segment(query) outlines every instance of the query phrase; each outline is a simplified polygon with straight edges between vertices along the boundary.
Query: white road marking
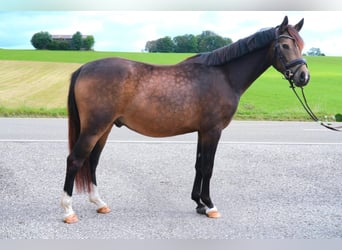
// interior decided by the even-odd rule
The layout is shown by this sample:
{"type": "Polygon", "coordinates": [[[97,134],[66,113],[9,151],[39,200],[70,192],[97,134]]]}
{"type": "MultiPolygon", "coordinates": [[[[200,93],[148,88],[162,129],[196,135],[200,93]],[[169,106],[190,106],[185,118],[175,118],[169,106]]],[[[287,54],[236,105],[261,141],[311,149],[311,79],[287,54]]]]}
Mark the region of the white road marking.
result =
{"type": "MultiPolygon", "coordinates": [[[[297,142],[275,141],[220,141],[219,144],[244,144],[277,145],[342,145],[342,142],[297,142]]],[[[108,140],[107,143],[117,143],[140,144],[195,144],[198,142],[189,140],[188,141],[182,140],[108,140]]],[[[17,143],[67,143],[67,140],[59,140],[37,139],[0,139],[0,143],[2,142],[17,143]]]]}
{"type": "Polygon", "coordinates": [[[308,131],[323,132],[331,132],[331,130],[324,128],[323,129],[319,128],[320,129],[303,129],[304,131],[308,131]]]}

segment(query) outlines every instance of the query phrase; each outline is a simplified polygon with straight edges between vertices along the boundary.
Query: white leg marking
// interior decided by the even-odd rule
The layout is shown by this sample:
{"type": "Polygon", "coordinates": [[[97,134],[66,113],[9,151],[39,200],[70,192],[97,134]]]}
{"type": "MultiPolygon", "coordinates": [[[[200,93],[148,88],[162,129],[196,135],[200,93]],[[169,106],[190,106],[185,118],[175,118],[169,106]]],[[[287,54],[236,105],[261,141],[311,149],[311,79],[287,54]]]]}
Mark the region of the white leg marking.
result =
{"type": "Polygon", "coordinates": [[[211,212],[217,212],[218,211],[215,205],[213,208],[210,208],[206,207],[206,214],[210,213],[211,212]]]}
{"type": "Polygon", "coordinates": [[[65,191],[62,198],[62,200],[61,204],[64,209],[64,218],[66,218],[74,214],[75,214],[75,213],[72,207],[72,197],[70,197],[65,191]]]}
{"type": "Polygon", "coordinates": [[[99,194],[97,186],[93,184],[92,190],[89,194],[89,198],[90,202],[94,203],[97,207],[97,209],[104,208],[102,207],[107,207],[107,205],[101,198],[99,194]]]}
{"type": "Polygon", "coordinates": [[[217,218],[221,217],[221,216],[216,207],[214,205],[214,207],[210,209],[208,208],[206,209],[206,213],[209,218],[217,218]]]}

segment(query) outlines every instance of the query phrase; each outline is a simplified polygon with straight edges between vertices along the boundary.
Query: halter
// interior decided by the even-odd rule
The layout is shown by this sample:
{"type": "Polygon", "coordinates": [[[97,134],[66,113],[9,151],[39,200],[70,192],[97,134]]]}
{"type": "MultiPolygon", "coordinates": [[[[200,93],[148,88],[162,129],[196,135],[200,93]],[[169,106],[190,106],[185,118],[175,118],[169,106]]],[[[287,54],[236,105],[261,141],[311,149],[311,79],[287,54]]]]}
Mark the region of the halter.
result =
{"type": "Polygon", "coordinates": [[[306,65],[307,67],[307,61],[303,58],[298,58],[293,60],[289,62],[287,62],[285,57],[281,50],[280,51],[280,46],[279,39],[282,38],[286,38],[295,41],[295,39],[289,35],[280,35],[276,37],[276,41],[274,49],[274,62],[277,54],[282,65],[284,70],[283,73],[284,77],[288,80],[291,86],[293,86],[294,82],[293,78],[296,73],[299,69],[301,65],[306,65]],[[294,71],[293,70],[294,67],[296,67],[294,71]]]}

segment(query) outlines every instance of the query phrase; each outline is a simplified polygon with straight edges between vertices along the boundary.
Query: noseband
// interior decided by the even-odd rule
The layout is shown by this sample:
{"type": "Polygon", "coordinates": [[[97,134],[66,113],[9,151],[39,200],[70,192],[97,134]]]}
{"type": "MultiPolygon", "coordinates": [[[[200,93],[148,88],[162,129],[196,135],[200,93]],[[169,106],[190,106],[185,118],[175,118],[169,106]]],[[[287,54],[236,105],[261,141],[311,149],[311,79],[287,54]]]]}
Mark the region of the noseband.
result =
{"type": "Polygon", "coordinates": [[[279,38],[285,38],[293,40],[295,40],[294,38],[288,35],[280,35],[276,37],[276,41],[274,49],[274,62],[276,58],[276,54],[277,55],[282,65],[284,70],[283,73],[284,77],[288,80],[292,87],[294,83],[293,78],[296,73],[299,69],[301,65],[306,65],[307,67],[307,61],[303,58],[301,58],[295,59],[289,62],[286,61],[286,58],[282,52],[280,48],[279,38]],[[296,67],[294,71],[293,70],[294,67],[296,67]]]}

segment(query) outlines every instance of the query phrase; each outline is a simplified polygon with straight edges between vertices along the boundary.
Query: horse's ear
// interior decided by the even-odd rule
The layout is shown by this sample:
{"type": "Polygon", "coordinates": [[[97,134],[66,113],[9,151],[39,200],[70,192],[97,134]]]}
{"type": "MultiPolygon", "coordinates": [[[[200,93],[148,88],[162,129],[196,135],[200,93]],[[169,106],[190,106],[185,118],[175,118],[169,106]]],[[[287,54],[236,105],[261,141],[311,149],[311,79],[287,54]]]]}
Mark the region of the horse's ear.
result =
{"type": "Polygon", "coordinates": [[[299,32],[303,26],[304,22],[304,17],[301,21],[294,26],[297,31],[299,32]]]}
{"type": "Polygon", "coordinates": [[[288,18],[289,17],[285,16],[283,21],[281,25],[279,27],[280,33],[282,33],[286,30],[288,23],[288,18]]]}

